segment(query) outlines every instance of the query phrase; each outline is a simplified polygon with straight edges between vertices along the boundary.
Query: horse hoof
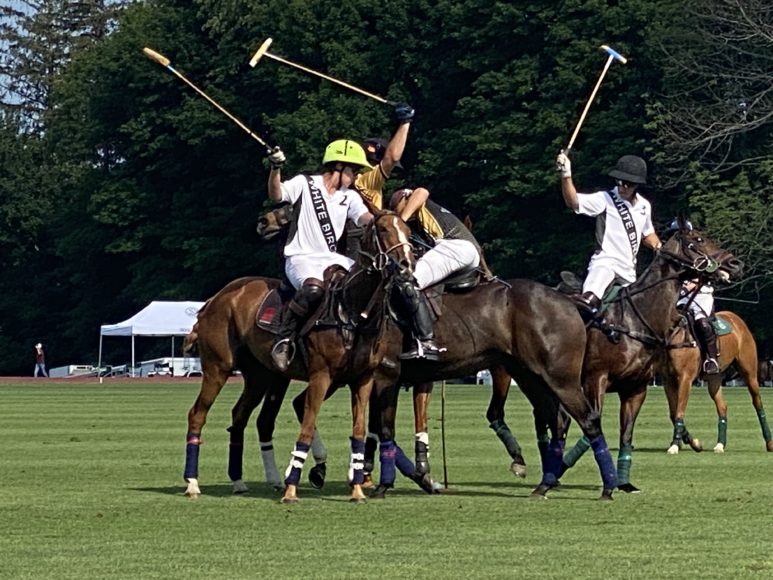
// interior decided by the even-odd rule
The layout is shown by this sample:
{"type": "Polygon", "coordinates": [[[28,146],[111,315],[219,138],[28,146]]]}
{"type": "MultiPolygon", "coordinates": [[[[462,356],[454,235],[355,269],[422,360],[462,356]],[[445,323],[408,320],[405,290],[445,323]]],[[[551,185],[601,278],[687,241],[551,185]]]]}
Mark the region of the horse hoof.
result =
{"type": "MultiPolygon", "coordinates": [[[[640,493],[640,489],[629,483],[617,485],[617,489],[623,492],[628,493],[640,493]]],[[[611,496],[611,491],[610,494],[611,496]]]]}
{"type": "Polygon", "coordinates": [[[199,493],[191,493],[185,492],[185,496],[189,498],[191,500],[196,500],[199,498],[201,494],[199,493]]]}
{"type": "Polygon", "coordinates": [[[244,481],[240,479],[232,482],[232,493],[236,495],[243,494],[247,493],[249,490],[244,481]]]}
{"type": "Polygon", "coordinates": [[[422,490],[429,494],[438,493],[434,486],[434,483],[430,475],[427,473],[422,474],[414,473],[413,475],[409,476],[422,490]]]}
{"type": "Polygon", "coordinates": [[[370,494],[370,499],[385,499],[386,494],[388,490],[389,490],[391,486],[380,484],[372,490],[370,494]]]}
{"type": "Polygon", "coordinates": [[[518,478],[525,478],[527,473],[526,465],[512,461],[510,468],[511,472],[518,478]]]}
{"type": "Polygon", "coordinates": [[[361,485],[363,489],[372,489],[375,487],[375,483],[373,481],[371,473],[365,473],[363,482],[361,485]]]}
{"type": "Polygon", "coordinates": [[[308,478],[310,483],[312,487],[316,489],[320,489],[324,486],[326,474],[326,463],[319,463],[310,469],[308,478]]]}
{"type": "Polygon", "coordinates": [[[677,455],[679,452],[679,446],[675,444],[672,444],[667,450],[667,454],[672,455],[677,455]]]}
{"type": "Polygon", "coordinates": [[[773,452],[773,440],[770,440],[766,442],[766,448],[768,452],[773,452]]]}
{"type": "Polygon", "coordinates": [[[280,501],[280,503],[285,504],[295,504],[299,501],[297,497],[282,497],[280,501]]]}
{"type": "Polygon", "coordinates": [[[352,497],[350,498],[350,502],[354,504],[363,504],[367,503],[367,498],[363,496],[361,497],[352,497]]]}
{"type": "Polygon", "coordinates": [[[542,483],[531,492],[530,497],[537,499],[547,499],[547,493],[552,487],[552,486],[542,483]]]}
{"type": "Polygon", "coordinates": [[[601,496],[599,498],[600,501],[612,501],[613,499],[612,495],[613,493],[613,489],[604,489],[602,492],[601,496]]]}
{"type": "Polygon", "coordinates": [[[725,450],[725,446],[721,443],[717,443],[713,449],[714,453],[719,454],[723,454],[725,450]]]}
{"type": "Polygon", "coordinates": [[[201,494],[197,479],[192,478],[187,480],[188,484],[184,495],[192,499],[197,499],[201,494]]]}
{"type": "Polygon", "coordinates": [[[696,438],[691,440],[689,444],[693,451],[697,452],[701,452],[703,451],[703,447],[701,441],[696,438]]]}

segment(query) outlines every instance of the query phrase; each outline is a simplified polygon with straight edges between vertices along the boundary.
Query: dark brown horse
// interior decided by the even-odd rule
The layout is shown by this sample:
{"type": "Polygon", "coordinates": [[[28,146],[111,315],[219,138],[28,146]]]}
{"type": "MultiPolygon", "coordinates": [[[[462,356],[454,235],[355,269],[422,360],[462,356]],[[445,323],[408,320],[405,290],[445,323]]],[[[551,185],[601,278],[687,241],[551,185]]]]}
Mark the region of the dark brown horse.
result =
{"type": "MultiPolygon", "coordinates": [[[[583,373],[584,390],[596,411],[601,412],[604,395],[608,392],[617,392],[620,399],[620,443],[617,467],[619,482],[618,488],[627,492],[639,491],[630,482],[633,433],[636,419],[646,396],[646,388],[653,376],[656,359],[664,353],[680,317],[676,304],[682,281],[687,277],[700,277],[704,280],[723,281],[740,274],[742,264],[728,252],[723,250],[696,230],[687,230],[683,220],[679,220],[680,229],[665,243],[645,272],[631,285],[622,289],[607,309],[606,318],[614,324],[621,336],[620,344],[613,344],[601,330],[594,328],[589,329],[583,373]]],[[[571,467],[590,446],[584,437],[564,457],[565,467],[571,467]]]]}
{"type": "MultiPolygon", "coordinates": [[[[361,259],[345,277],[338,291],[339,297],[335,309],[354,336],[348,341],[340,325],[313,327],[305,338],[306,354],[299,353],[285,375],[281,374],[271,363],[272,334],[258,328],[255,322],[259,306],[271,290],[279,287],[279,281],[263,278],[243,278],[230,283],[208,301],[199,313],[195,328],[186,341],[188,347],[197,346],[201,357],[203,376],[201,391],[189,413],[185,475],[188,485],[186,494],[195,498],[201,493],[198,483],[198,456],[201,433],[208,411],[233,370],[238,367],[244,378],[244,392],[233,412],[234,426],[240,425],[243,442],[243,424],[249,415],[242,417],[239,405],[247,401],[255,407],[266,394],[270,403],[267,414],[278,412],[290,378],[308,381],[304,418],[287,473],[283,502],[297,502],[297,486],[303,464],[311,444],[316,420],[323,399],[340,385],[349,384],[352,394],[353,433],[350,469],[353,501],[362,501],[362,457],[365,434],[365,408],[372,388],[374,372],[390,345],[384,340],[387,296],[394,275],[412,275],[415,260],[408,240],[409,230],[394,212],[380,212],[366,230],[361,259]]],[[[274,415],[268,419],[272,431],[274,415]]]]}
{"type": "MultiPolygon", "coordinates": [[[[614,466],[603,436],[598,415],[592,411],[581,389],[581,370],[586,337],[584,324],[572,302],[553,289],[530,280],[515,280],[505,283],[496,281],[483,284],[464,294],[446,294],[443,299],[443,313],[434,326],[437,341],[448,348],[439,361],[388,359],[377,371],[375,391],[381,419],[378,430],[381,442],[381,481],[375,492],[376,497],[382,497],[393,484],[395,475],[395,462],[399,462],[400,452],[394,442],[394,423],[399,385],[405,382],[418,385],[473,373],[479,370],[500,367],[513,376],[535,406],[548,416],[552,416],[560,403],[577,422],[594,447],[603,485],[602,498],[610,499],[616,483],[614,466]]],[[[551,441],[554,459],[545,466],[542,485],[548,488],[555,484],[561,460],[557,441],[551,441]]]]}
{"type": "MultiPolygon", "coordinates": [[[[682,442],[688,443],[696,451],[702,450],[700,442],[690,436],[684,422],[684,417],[693,381],[702,375],[701,364],[702,360],[700,350],[694,342],[686,325],[681,325],[671,339],[672,347],[665,358],[663,367],[664,385],[674,429],[672,442],[668,450],[668,454],[678,454],[682,442]]],[[[773,452],[773,440],[763,406],[758,377],[758,363],[756,342],[744,321],[737,314],[724,310],[716,315],[731,325],[731,333],[719,335],[720,367],[723,374],[733,363],[748,388],[761,428],[767,450],[773,452]]],[[[727,404],[722,393],[722,374],[701,376],[708,382],[708,391],[716,406],[718,418],[718,436],[714,451],[722,454],[727,444],[727,404]]]]}

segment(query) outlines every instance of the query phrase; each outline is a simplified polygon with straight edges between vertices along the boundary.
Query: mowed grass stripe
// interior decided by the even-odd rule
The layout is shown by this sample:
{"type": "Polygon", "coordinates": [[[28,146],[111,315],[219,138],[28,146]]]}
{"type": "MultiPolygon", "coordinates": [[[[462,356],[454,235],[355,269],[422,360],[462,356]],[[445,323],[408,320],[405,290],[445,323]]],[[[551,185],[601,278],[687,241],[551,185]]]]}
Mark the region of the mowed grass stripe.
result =
{"type": "MultiPolygon", "coordinates": [[[[728,453],[721,455],[710,453],[716,434],[716,413],[704,389],[695,389],[688,411],[687,425],[708,450],[700,455],[685,449],[676,457],[666,455],[671,429],[662,389],[652,389],[637,422],[632,481],[644,490],[638,495],[616,494],[613,503],[598,502],[600,479],[590,453],[563,478],[563,484],[546,502],[527,499],[540,475],[530,407],[516,388],[512,392],[506,418],[523,446],[530,472],[526,480],[516,480],[509,472],[509,458],[484,419],[490,391],[487,387],[451,386],[447,389],[447,454],[453,494],[430,497],[402,478],[386,501],[350,506],[345,482],[350,426],[348,393],[339,393],[324,405],[319,423],[329,448],[328,483],[323,491],[312,490],[304,479],[299,506],[279,505],[278,495],[264,486],[253,418],[246,436],[245,475],[252,492],[245,497],[232,497],[226,473],[230,409],[242,389],[239,379],[228,384],[210,413],[201,450],[200,477],[204,496],[195,502],[182,497],[186,414],[198,392],[197,385],[139,381],[135,384],[0,383],[2,462],[0,473],[0,578],[259,578],[270,577],[581,578],[763,578],[773,574],[770,508],[773,503],[773,455],[765,452],[757,419],[745,389],[726,389],[730,409],[728,453]]],[[[280,469],[284,469],[299,429],[289,401],[302,387],[294,384],[281,411],[274,440],[280,469]]],[[[430,426],[433,473],[442,480],[439,387],[432,402],[430,426]]],[[[410,395],[402,393],[397,437],[409,456],[413,455],[410,395]]],[[[619,403],[613,394],[605,401],[604,428],[611,447],[616,450],[619,403]]],[[[773,390],[765,389],[762,396],[773,399],[773,390]]],[[[579,433],[573,428],[568,439],[573,442],[579,433]]]]}

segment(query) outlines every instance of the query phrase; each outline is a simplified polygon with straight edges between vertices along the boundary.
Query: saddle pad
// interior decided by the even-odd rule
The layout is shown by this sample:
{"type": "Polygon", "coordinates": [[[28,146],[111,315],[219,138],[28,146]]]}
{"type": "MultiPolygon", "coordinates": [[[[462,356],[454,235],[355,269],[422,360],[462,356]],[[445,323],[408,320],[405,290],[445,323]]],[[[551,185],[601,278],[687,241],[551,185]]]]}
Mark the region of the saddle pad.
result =
{"type": "Polygon", "coordinates": [[[721,336],[729,334],[732,332],[732,325],[726,320],[719,316],[715,316],[712,322],[717,336],[721,336]]]}
{"type": "Polygon", "coordinates": [[[257,327],[273,334],[277,334],[279,329],[283,305],[281,297],[279,293],[276,289],[272,289],[266,295],[259,307],[256,317],[256,323],[257,327]]]}
{"type": "Polygon", "coordinates": [[[603,312],[607,310],[609,306],[615,299],[619,293],[622,288],[623,287],[617,284],[613,284],[608,290],[604,296],[600,308],[600,312],[603,312]]]}

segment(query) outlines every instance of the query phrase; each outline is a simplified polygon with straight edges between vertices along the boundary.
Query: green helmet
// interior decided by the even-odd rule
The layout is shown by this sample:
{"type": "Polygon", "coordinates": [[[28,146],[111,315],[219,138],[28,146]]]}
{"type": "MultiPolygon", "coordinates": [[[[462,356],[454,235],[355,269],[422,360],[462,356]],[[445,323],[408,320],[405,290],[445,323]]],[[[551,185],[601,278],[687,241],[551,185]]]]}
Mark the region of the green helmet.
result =
{"type": "Polygon", "coordinates": [[[328,164],[337,162],[369,168],[371,167],[367,160],[365,151],[357,142],[350,140],[343,139],[332,142],[327,147],[322,162],[323,167],[328,164]]]}

